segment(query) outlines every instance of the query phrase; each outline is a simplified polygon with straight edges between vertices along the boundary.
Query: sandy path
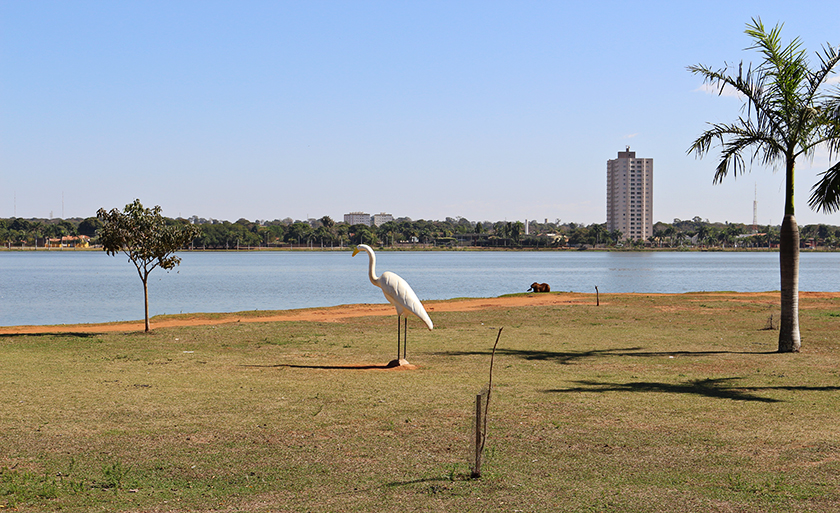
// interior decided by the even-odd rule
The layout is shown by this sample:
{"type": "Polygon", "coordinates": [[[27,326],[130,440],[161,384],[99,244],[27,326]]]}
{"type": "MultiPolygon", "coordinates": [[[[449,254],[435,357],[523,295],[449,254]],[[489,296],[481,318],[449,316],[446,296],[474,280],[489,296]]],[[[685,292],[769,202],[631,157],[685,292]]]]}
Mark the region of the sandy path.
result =
{"type": "MultiPolygon", "coordinates": [[[[266,312],[262,314],[187,314],[152,320],[152,328],[167,328],[183,326],[214,325],[236,322],[281,322],[286,321],[339,322],[345,319],[358,317],[395,315],[395,310],[389,303],[379,304],[359,304],[320,308],[266,312]]],[[[507,297],[429,301],[425,305],[429,312],[472,311],[499,308],[562,305],[595,305],[595,294],[569,293],[554,293],[550,294],[535,294],[507,297]]],[[[92,333],[118,331],[143,331],[144,322],[134,322],[39,326],[0,326],[0,335],[47,333],[92,333]]],[[[732,300],[744,300],[757,299],[778,301],[779,292],[757,293],[701,293],[702,297],[725,297],[732,300]]],[[[802,292],[801,298],[828,299],[840,298],[840,293],[802,292]]],[[[606,305],[609,297],[617,294],[601,294],[601,304],[606,305]]],[[[621,294],[648,296],[671,296],[680,294],[621,294]]]]}
{"type": "MultiPolygon", "coordinates": [[[[172,316],[157,320],[153,318],[151,323],[152,329],[184,326],[215,325],[236,322],[279,322],[288,321],[339,322],[345,319],[358,317],[395,315],[395,308],[386,302],[382,304],[356,304],[331,307],[266,312],[255,314],[248,312],[241,314],[187,314],[172,316]]],[[[591,301],[585,294],[556,294],[540,295],[535,294],[527,296],[436,301],[425,302],[426,309],[430,312],[467,311],[495,308],[579,303],[594,301],[594,294],[591,301]]],[[[38,326],[16,326],[0,327],[0,335],[13,334],[56,333],[85,333],[119,331],[135,331],[144,329],[143,320],[117,323],[38,326]]]]}

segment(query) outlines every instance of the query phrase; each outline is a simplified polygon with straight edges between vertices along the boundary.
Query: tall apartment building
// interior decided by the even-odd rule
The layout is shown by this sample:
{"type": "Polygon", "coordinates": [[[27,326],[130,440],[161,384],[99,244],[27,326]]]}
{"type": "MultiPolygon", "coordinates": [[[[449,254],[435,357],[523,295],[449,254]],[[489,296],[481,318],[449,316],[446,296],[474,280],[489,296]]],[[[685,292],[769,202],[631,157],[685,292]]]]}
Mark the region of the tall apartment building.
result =
{"type": "Polygon", "coordinates": [[[628,145],[625,152],[618,152],[618,159],[607,160],[607,229],[611,231],[616,230],[621,231],[625,238],[635,240],[645,240],[651,236],[653,231],[653,159],[636,158],[635,152],[631,152],[628,145]]]}
{"type": "Polygon", "coordinates": [[[362,224],[365,225],[370,226],[372,220],[371,215],[363,212],[352,212],[344,215],[344,222],[350,225],[362,224]]]}

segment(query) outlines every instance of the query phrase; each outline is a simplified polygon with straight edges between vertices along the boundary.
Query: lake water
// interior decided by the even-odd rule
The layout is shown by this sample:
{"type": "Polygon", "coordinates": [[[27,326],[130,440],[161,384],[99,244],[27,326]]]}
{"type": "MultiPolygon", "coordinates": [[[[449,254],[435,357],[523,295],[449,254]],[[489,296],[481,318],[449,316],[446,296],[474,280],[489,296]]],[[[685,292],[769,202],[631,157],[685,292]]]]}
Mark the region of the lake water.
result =
{"type": "MultiPolygon", "coordinates": [[[[602,293],[624,292],[675,293],[720,290],[746,292],[779,290],[779,253],[749,252],[610,252],[581,251],[543,252],[378,252],[377,275],[388,269],[408,280],[421,300],[463,297],[492,297],[526,290],[533,281],[550,283],[552,290],[594,293],[596,285],[602,293]]],[[[363,252],[352,259],[350,251],[299,252],[277,251],[180,253],[183,262],[171,272],[155,269],[149,279],[150,315],[202,312],[224,312],[289,309],[359,303],[386,303],[385,297],[367,279],[368,258],[363,252]]],[[[143,319],[142,283],[134,266],[122,255],[110,257],[99,251],[0,252],[0,326],[110,322],[143,319]]],[[[840,253],[801,253],[800,286],[801,291],[840,291],[840,253]]]]}

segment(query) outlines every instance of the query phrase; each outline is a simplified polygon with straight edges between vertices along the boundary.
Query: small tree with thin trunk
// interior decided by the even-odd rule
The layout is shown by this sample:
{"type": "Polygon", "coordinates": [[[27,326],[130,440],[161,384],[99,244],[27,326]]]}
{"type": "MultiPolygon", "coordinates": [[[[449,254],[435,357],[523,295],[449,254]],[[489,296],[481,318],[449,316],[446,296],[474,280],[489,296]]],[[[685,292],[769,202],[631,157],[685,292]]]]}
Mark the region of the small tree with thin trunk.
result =
{"type": "Polygon", "coordinates": [[[156,206],[151,209],[144,208],[138,199],[125,207],[124,212],[114,208],[109,212],[104,209],[97,210],[97,217],[102,223],[99,233],[99,240],[105,252],[112,257],[119,252],[124,253],[135,266],[143,284],[145,312],[145,331],[150,332],[149,310],[148,277],[151,271],[158,267],[169,270],[180,264],[180,258],[173,254],[176,250],[185,246],[201,234],[197,226],[182,224],[169,224],[161,214],[161,206],[156,206]]]}

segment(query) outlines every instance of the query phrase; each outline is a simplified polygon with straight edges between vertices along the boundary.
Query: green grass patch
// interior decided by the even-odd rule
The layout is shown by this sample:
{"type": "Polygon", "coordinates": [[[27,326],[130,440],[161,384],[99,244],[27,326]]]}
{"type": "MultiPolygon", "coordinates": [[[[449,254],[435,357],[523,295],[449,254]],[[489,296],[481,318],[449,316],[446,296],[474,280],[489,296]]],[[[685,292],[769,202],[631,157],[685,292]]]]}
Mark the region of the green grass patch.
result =
{"type": "Polygon", "coordinates": [[[835,300],[802,298],[802,354],[775,354],[778,331],[765,328],[769,315],[779,309],[765,298],[701,294],[630,296],[601,294],[601,304],[506,308],[464,313],[432,313],[436,328],[430,332],[409,320],[408,357],[415,370],[383,370],[395,349],[393,316],[351,319],[341,323],[262,322],[156,329],[151,333],[0,336],[0,509],[23,511],[663,511],[827,512],[840,510],[840,342],[835,300]],[[505,327],[497,352],[482,480],[469,480],[469,448],[474,397],[487,383],[490,353],[498,328],[505,327]]]}

